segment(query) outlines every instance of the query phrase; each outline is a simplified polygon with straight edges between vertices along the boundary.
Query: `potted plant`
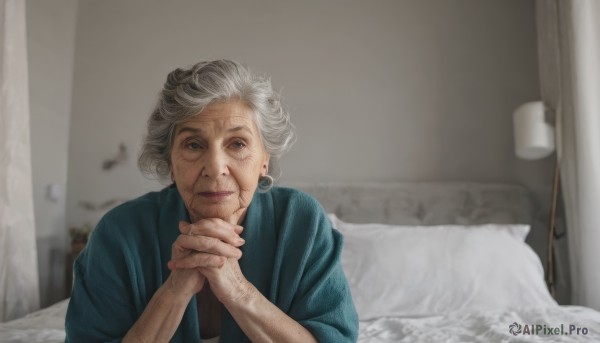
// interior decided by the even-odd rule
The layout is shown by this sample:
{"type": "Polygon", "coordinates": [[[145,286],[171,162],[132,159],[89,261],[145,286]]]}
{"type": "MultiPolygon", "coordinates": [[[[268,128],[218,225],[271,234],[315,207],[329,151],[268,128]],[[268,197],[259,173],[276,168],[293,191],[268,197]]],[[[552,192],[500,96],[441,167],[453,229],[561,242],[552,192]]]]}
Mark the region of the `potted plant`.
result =
{"type": "Polygon", "coordinates": [[[79,253],[84,248],[87,243],[89,235],[92,229],[89,225],[86,224],[81,227],[70,227],[69,232],[71,238],[71,242],[72,252],[79,253]]]}

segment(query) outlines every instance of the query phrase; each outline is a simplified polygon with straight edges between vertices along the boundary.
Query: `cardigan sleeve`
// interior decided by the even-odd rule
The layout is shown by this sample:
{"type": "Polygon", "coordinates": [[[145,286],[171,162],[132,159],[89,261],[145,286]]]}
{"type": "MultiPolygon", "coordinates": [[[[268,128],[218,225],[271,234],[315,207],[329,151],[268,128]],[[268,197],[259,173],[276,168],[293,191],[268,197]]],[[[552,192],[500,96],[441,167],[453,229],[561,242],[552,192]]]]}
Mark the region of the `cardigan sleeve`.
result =
{"type": "Polygon", "coordinates": [[[131,288],[127,285],[129,277],[125,261],[126,257],[120,246],[119,237],[114,234],[116,230],[112,230],[107,220],[102,220],[95,229],[86,247],[74,264],[74,283],[65,321],[66,337],[66,342],[120,342],[137,318],[132,299],[131,288]]]}
{"type": "Polygon", "coordinates": [[[301,259],[302,276],[298,282],[298,287],[290,308],[289,315],[294,318],[311,332],[319,342],[356,342],[358,333],[358,318],[348,283],[340,263],[340,256],[343,243],[343,236],[332,227],[322,208],[316,201],[311,199],[310,203],[314,201],[312,208],[312,216],[302,215],[303,218],[312,218],[308,220],[302,220],[304,228],[296,228],[296,233],[304,231],[305,241],[305,249],[301,259]]]}

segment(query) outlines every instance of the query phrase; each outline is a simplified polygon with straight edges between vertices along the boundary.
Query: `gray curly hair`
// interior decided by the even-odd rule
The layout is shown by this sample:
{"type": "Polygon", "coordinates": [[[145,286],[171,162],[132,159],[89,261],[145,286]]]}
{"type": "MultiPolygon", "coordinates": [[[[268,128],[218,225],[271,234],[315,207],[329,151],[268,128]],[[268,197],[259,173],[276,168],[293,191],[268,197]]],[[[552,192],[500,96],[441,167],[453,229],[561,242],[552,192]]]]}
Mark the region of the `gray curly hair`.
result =
{"type": "Polygon", "coordinates": [[[205,107],[213,103],[230,99],[242,99],[255,113],[255,122],[260,133],[262,142],[270,158],[268,172],[276,180],[280,175],[279,160],[290,149],[296,138],[289,114],[283,109],[279,94],[274,91],[269,79],[255,75],[247,68],[237,62],[228,60],[217,60],[197,63],[188,69],[176,69],[168,75],[156,106],[147,122],[147,130],[137,165],[144,174],[166,178],[170,175],[170,158],[174,128],[178,124],[201,112],[205,107]]]}

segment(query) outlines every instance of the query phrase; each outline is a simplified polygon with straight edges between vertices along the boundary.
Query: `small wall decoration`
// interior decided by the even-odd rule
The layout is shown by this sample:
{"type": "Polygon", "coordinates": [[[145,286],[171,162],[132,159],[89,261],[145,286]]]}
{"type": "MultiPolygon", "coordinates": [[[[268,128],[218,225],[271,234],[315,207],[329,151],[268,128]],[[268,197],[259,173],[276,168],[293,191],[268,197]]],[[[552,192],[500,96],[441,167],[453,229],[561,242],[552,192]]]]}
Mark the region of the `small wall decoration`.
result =
{"type": "Polygon", "coordinates": [[[109,170],[111,169],[118,164],[119,164],[123,162],[127,159],[127,151],[126,147],[124,143],[120,143],[119,146],[119,150],[115,157],[114,158],[105,160],[102,165],[102,169],[105,170],[109,170]]]}

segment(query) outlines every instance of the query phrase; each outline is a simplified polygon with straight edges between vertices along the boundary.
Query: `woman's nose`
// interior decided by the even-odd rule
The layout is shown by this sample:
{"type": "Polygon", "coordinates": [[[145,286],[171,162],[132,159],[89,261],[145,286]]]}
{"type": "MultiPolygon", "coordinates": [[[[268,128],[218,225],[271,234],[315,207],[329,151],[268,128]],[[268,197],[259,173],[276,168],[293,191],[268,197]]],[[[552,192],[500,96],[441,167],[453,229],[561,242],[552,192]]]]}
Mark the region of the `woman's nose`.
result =
{"type": "Polygon", "coordinates": [[[204,165],[202,171],[202,176],[208,177],[214,179],[222,175],[228,175],[227,158],[225,152],[218,148],[215,147],[208,149],[205,160],[204,161],[204,165]]]}

